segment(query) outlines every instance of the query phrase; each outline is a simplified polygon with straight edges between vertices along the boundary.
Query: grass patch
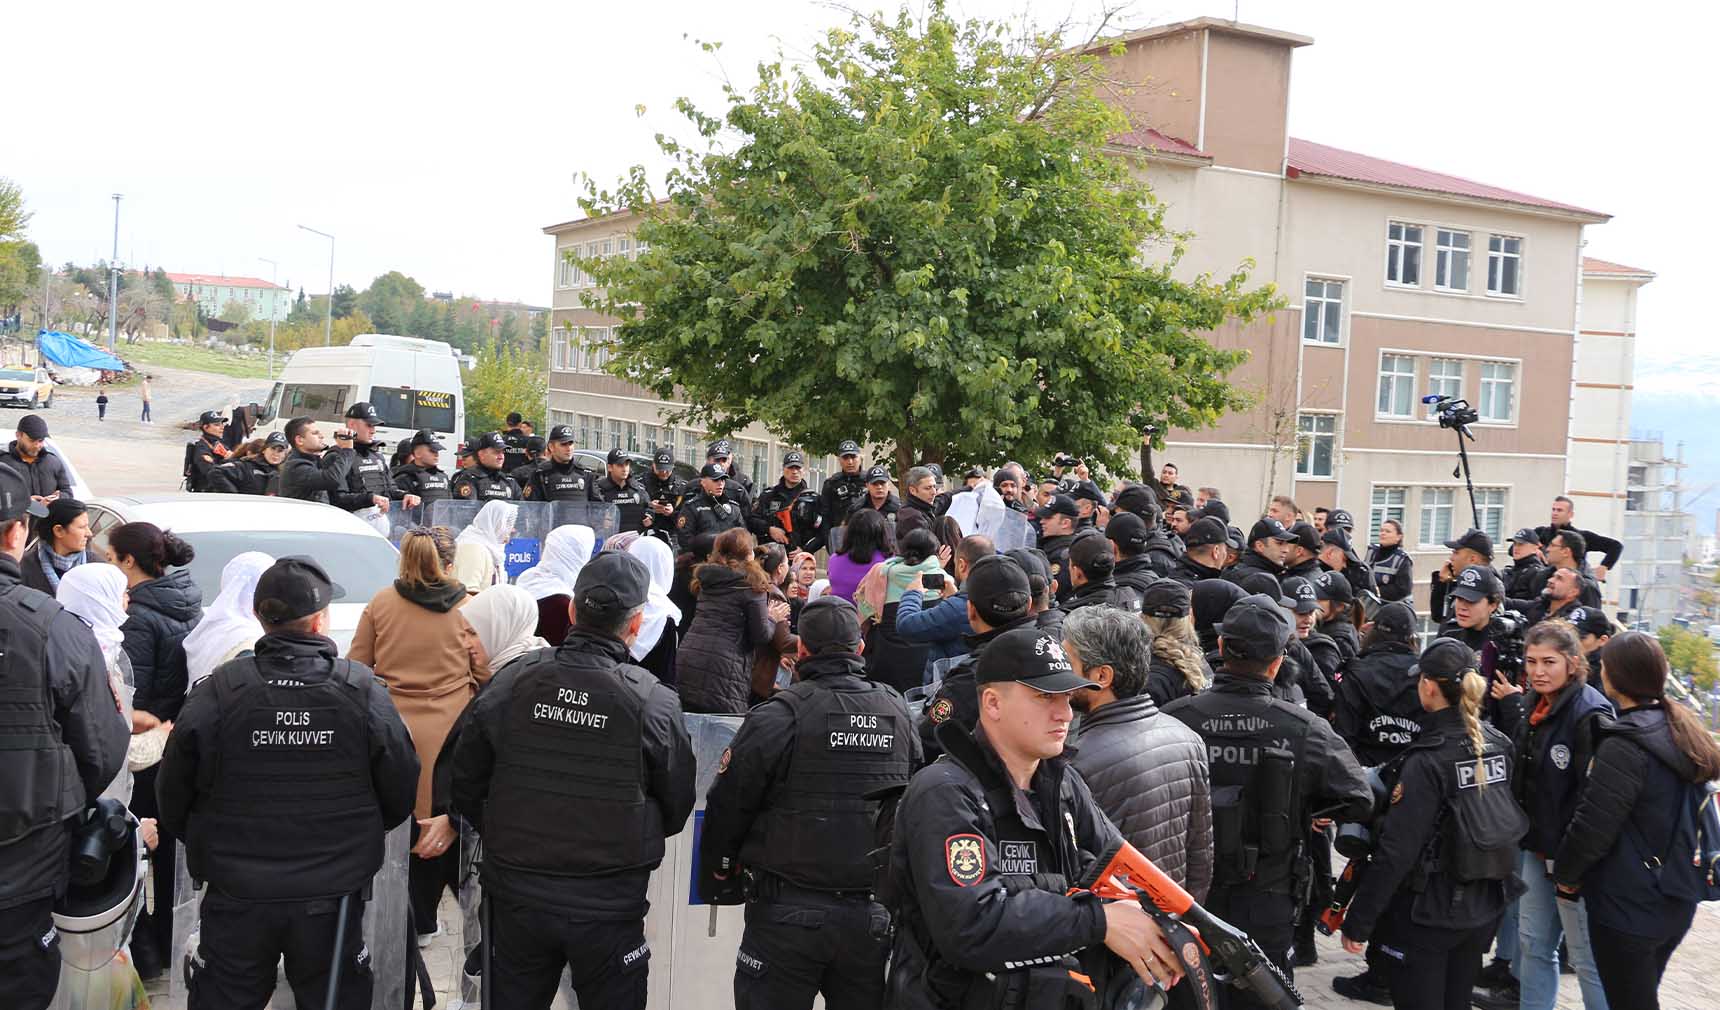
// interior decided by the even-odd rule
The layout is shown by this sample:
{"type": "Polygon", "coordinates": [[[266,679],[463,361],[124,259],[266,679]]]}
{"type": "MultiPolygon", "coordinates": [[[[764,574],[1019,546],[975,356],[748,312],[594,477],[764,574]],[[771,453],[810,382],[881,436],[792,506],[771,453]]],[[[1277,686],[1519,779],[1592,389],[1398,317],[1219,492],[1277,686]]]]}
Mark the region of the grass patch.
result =
{"type": "MultiPolygon", "coordinates": [[[[133,365],[147,371],[151,367],[162,367],[217,374],[239,378],[264,380],[268,378],[267,356],[254,356],[190,345],[145,341],[118,347],[118,355],[133,365]]],[[[277,364],[284,360],[282,356],[277,358],[277,364]]]]}

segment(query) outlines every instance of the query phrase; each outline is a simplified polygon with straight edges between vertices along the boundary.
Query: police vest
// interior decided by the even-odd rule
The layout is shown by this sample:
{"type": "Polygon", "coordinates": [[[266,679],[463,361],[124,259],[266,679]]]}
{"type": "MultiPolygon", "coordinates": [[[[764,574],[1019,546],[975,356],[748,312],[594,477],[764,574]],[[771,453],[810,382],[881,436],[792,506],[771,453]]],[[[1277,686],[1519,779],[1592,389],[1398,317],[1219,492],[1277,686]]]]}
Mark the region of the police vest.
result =
{"type": "Polygon", "coordinates": [[[52,620],[63,608],[50,596],[16,583],[0,595],[0,712],[0,750],[5,753],[5,773],[0,775],[0,845],[6,845],[78,813],[83,804],[83,787],[74,756],[62,739],[61,730],[52,716],[57,705],[51,693],[44,649],[52,620]]]}
{"type": "Polygon", "coordinates": [[[600,500],[617,505],[619,529],[629,531],[638,529],[648,500],[642,486],[630,480],[626,485],[619,485],[606,476],[597,481],[595,488],[600,500]]]}
{"type": "Polygon", "coordinates": [[[484,502],[495,500],[511,501],[520,498],[518,485],[504,474],[480,467],[463,470],[450,480],[450,488],[454,495],[463,499],[484,502]]]}
{"type": "Polygon", "coordinates": [[[1382,591],[1389,588],[1397,577],[1399,572],[1410,564],[1410,557],[1400,548],[1387,555],[1381,556],[1376,554],[1376,558],[1369,565],[1375,586],[1382,591]]]}
{"type": "Polygon", "coordinates": [[[382,864],[385,829],[371,773],[367,699],[376,682],[367,670],[346,660],[334,660],[328,679],[314,684],[291,679],[266,679],[255,658],[246,656],[224,665],[211,677],[220,712],[212,780],[193,812],[188,833],[187,861],[193,876],[236,899],[264,901],[336,896],[360,891],[382,864]]]}
{"type": "Polygon", "coordinates": [[[701,493],[698,497],[684,505],[676,521],[677,532],[691,538],[706,533],[716,533],[745,526],[740,505],[726,499],[714,499],[701,493]]]}
{"type": "Polygon", "coordinates": [[[625,665],[573,666],[546,652],[527,660],[517,672],[500,736],[492,789],[485,811],[485,843],[490,853],[507,866],[546,874],[582,877],[657,866],[665,852],[660,809],[645,792],[642,727],[645,705],[655,678],[640,668],[625,665]]]}
{"type": "Polygon", "coordinates": [[[824,485],[823,494],[830,497],[837,505],[832,515],[826,517],[827,523],[836,524],[843,520],[857,500],[864,497],[866,487],[863,476],[859,474],[851,475],[843,473],[830,477],[824,485]]]}
{"type": "Polygon", "coordinates": [[[587,501],[590,479],[588,473],[579,467],[570,465],[566,467],[551,463],[544,463],[539,466],[532,479],[533,492],[531,498],[542,501],[587,501]]]}
{"type": "Polygon", "coordinates": [[[902,699],[881,685],[867,681],[852,689],[829,687],[807,680],[777,693],[772,700],[788,704],[796,718],[796,741],[787,774],[771,788],[764,813],[756,820],[741,850],[741,863],[776,874],[798,886],[814,890],[869,891],[874,873],[868,859],[877,804],[863,797],[876,791],[906,784],[911,774],[909,734],[914,730],[902,699]]]}
{"type": "Polygon", "coordinates": [[[416,494],[425,505],[451,497],[449,478],[437,467],[421,468],[414,465],[400,468],[396,473],[406,493],[416,494]]]}
{"type": "Polygon", "coordinates": [[[393,487],[387,462],[381,454],[374,451],[361,451],[353,449],[353,464],[348,474],[349,490],[362,491],[371,495],[388,498],[393,487]]]}

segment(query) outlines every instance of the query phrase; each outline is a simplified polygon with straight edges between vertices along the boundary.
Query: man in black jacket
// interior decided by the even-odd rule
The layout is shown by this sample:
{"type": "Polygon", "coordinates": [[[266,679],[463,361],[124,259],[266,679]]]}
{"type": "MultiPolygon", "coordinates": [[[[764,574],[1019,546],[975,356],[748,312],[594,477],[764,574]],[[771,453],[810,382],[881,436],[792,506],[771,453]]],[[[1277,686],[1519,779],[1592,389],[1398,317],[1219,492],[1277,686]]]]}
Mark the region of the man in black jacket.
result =
{"type": "Polygon", "coordinates": [[[1431,580],[1429,613],[1435,620],[1444,620],[1448,615],[1447,594],[1453,582],[1464,569],[1471,566],[1484,566],[1491,569],[1493,553],[1491,538],[1481,530],[1471,529],[1454,539],[1445,542],[1445,546],[1452,552],[1445,566],[1432,572],[1431,580]]]}
{"type": "Polygon", "coordinates": [[[1304,522],[1295,522],[1286,530],[1292,537],[1284,549],[1283,566],[1283,577],[1297,577],[1310,580],[1322,571],[1317,560],[1322,545],[1320,536],[1311,524],[1304,522]]]}
{"type": "Polygon", "coordinates": [[[1617,565],[1623,546],[1619,541],[1593,531],[1578,529],[1573,526],[1574,508],[1572,501],[1565,495],[1555,497],[1551,509],[1551,521],[1549,525],[1538,527],[1535,532],[1543,546],[1549,545],[1556,533],[1565,530],[1571,530],[1581,535],[1585,550],[1583,556],[1578,559],[1580,568],[1587,569],[1587,553],[1600,552],[1604,555],[1602,562],[1593,568],[1593,576],[1600,581],[1605,581],[1611,568],[1617,565]]]}
{"type": "Polygon", "coordinates": [[[674,474],[674,457],[671,450],[661,447],[653,450],[651,467],[641,482],[650,502],[641,520],[641,530],[668,542],[673,546],[675,542],[673,518],[683,489],[681,483],[674,474]]]}
{"type": "Polygon", "coordinates": [[[280,467],[279,495],[284,497],[330,504],[331,494],[344,493],[347,485],[347,471],[351,464],[350,455],[342,453],[328,453],[315,419],[300,416],[289,421],[283,431],[293,448],[280,467]]]}
{"type": "Polygon", "coordinates": [[[1226,565],[1229,550],[1227,529],[1217,518],[1208,516],[1195,521],[1184,535],[1185,552],[1169,577],[1192,587],[1197,582],[1208,579],[1228,579],[1226,565]]]}
{"type": "MultiPolygon", "coordinates": [[[[477,438],[470,445],[475,464],[460,470],[450,481],[450,491],[453,498],[484,503],[495,500],[516,501],[526,497],[520,485],[504,471],[503,467],[507,445],[499,432],[489,432],[477,438]]],[[[565,496],[580,501],[588,500],[589,481],[581,475],[577,489],[570,492],[565,496]]],[[[546,485],[542,467],[548,464],[540,464],[540,471],[533,487],[541,492],[546,485]]],[[[535,500],[558,500],[557,498],[533,496],[535,500]]],[[[584,476],[585,470],[579,469],[579,474],[584,476]]]]}
{"type": "Polygon", "coordinates": [[[866,475],[866,487],[865,494],[857,500],[850,511],[855,512],[865,509],[871,509],[878,512],[888,519],[893,519],[899,510],[900,503],[897,497],[890,489],[890,478],[888,470],[884,466],[875,465],[869,469],[866,475]]]}
{"type": "Polygon", "coordinates": [[[1105,529],[1105,536],[1114,544],[1117,558],[1112,575],[1118,585],[1130,588],[1139,596],[1150,584],[1162,576],[1154,568],[1154,559],[1149,555],[1150,535],[1145,522],[1136,514],[1121,511],[1111,517],[1105,529]]]}
{"type": "Polygon", "coordinates": [[[1069,555],[1079,511],[1073,499],[1067,495],[1059,494],[1053,497],[1050,503],[1038,510],[1042,533],[1039,545],[1049,564],[1051,576],[1055,584],[1055,596],[1059,603],[1073,595],[1074,587],[1071,580],[1069,555]]]}
{"type": "Polygon", "coordinates": [[[1247,538],[1249,549],[1238,562],[1224,573],[1223,577],[1239,584],[1249,575],[1262,572],[1276,580],[1286,575],[1283,562],[1288,545],[1297,539],[1279,520],[1268,516],[1257,521],[1250,530],[1247,538]]]}
{"type": "Polygon", "coordinates": [[[63,461],[44,444],[48,436],[48,426],[40,416],[31,414],[20,419],[15,439],[6,452],[0,455],[0,463],[18,473],[28,489],[29,495],[38,501],[45,501],[59,495],[74,496],[73,487],[63,461]]]}
{"type": "Polygon", "coordinates": [[[916,529],[934,530],[938,512],[936,507],[937,481],[930,467],[922,465],[910,468],[905,475],[902,485],[902,494],[896,516],[896,538],[898,542],[910,532],[916,529]]]}
{"type": "Polygon", "coordinates": [[[19,565],[33,519],[47,515],[15,469],[0,467],[0,624],[6,645],[0,656],[0,683],[7,687],[5,775],[11,780],[0,805],[0,921],[0,979],[4,979],[6,1005],[26,1010],[43,1010],[54,1000],[62,962],[51,912],[68,883],[70,823],[95,801],[124,765],[130,728],[118,713],[105,662],[89,627],[45,594],[22,585],[19,565]],[[26,774],[31,767],[58,769],[55,775],[26,774]]]}
{"type": "Polygon", "coordinates": [[[415,496],[426,506],[451,497],[449,478],[439,467],[439,459],[444,447],[432,429],[419,429],[409,442],[410,454],[406,462],[394,468],[392,474],[395,485],[405,494],[415,496]]]}
{"type": "Polygon", "coordinates": [[[1074,538],[1068,552],[1073,592],[1060,608],[1067,614],[1088,606],[1106,606],[1136,614],[1140,612],[1140,595],[1133,588],[1119,585],[1113,576],[1115,560],[1111,542],[1097,530],[1089,529],[1074,538]]]}
{"type": "Polygon", "coordinates": [[[807,549],[813,551],[823,546],[823,537],[830,530],[842,525],[855,504],[865,495],[866,483],[861,464],[859,443],[845,439],[838,447],[840,472],[826,479],[821,490],[821,532],[816,546],[809,544],[807,549]]]}
{"type": "Polygon", "coordinates": [[[796,502],[808,495],[816,501],[816,495],[804,479],[805,455],[796,449],[784,454],[781,476],[778,482],[762,492],[755,500],[752,514],[748,520],[748,527],[761,542],[768,540],[783,545],[790,551],[802,549],[807,541],[817,530],[805,522],[796,520],[792,510],[796,502]],[[783,512],[789,512],[786,526],[783,512]]]}
{"type": "MultiPolygon", "coordinates": [[[[1158,576],[1168,577],[1175,571],[1187,547],[1181,539],[1170,534],[1164,526],[1164,516],[1151,489],[1143,485],[1131,485],[1118,492],[1112,506],[1112,522],[1126,512],[1140,519],[1145,531],[1145,538],[1139,546],[1123,553],[1127,556],[1138,556],[1146,559],[1146,567],[1158,576]]],[[[1111,528],[1107,525],[1107,536],[1111,528]]]]}
{"type": "Polygon", "coordinates": [[[664,856],[664,839],[682,831],[695,804],[695,761],[676,692],[630,661],[629,648],[639,633],[651,578],[643,563],[628,553],[602,552],[578,573],[571,608],[574,626],[559,649],[539,651],[504,668],[470,705],[453,757],[452,808],[478,828],[486,845],[481,877],[487,902],[494,903],[490,998],[497,1007],[548,1010],[565,967],[570,968],[580,1006],[644,1010],[650,950],[643,935],[648,880],[664,856]]]}
{"type": "Polygon", "coordinates": [[[972,563],[963,586],[967,596],[967,619],[974,632],[963,640],[970,651],[951,667],[928,700],[917,728],[924,755],[929,762],[943,752],[935,734],[939,725],[950,722],[970,733],[978,720],[978,700],[974,679],[974,664],[990,642],[1007,630],[1035,625],[1029,609],[1032,598],[1028,576],[1019,564],[1007,557],[993,555],[972,563]]]}
{"type": "Polygon", "coordinates": [[[1531,598],[1539,595],[1551,570],[1542,555],[1543,547],[1536,529],[1522,528],[1514,533],[1509,544],[1512,563],[1501,575],[1507,597],[1531,598]]]}
{"type": "MultiPolygon", "coordinates": [[[[527,479],[517,481],[523,499],[537,501],[588,501],[592,499],[591,489],[596,477],[574,458],[575,435],[570,425],[557,425],[551,428],[547,445],[549,457],[529,464],[523,469],[527,479]]],[[[493,440],[488,447],[493,450],[493,440]]]]}
{"type": "Polygon", "coordinates": [[[631,458],[619,448],[610,450],[606,457],[606,474],[591,485],[591,501],[612,504],[617,507],[619,530],[628,532],[640,530],[648,498],[642,484],[632,477],[631,458]]]}
{"type": "Polygon", "coordinates": [[[393,502],[398,502],[405,508],[416,508],[421,502],[418,496],[406,493],[393,481],[389,462],[382,450],[382,443],[374,441],[376,427],[382,422],[379,414],[369,402],[358,401],[345,411],[346,431],[336,431],[336,447],[329,452],[350,456],[346,489],[331,495],[331,503],[352,512],[368,515],[388,513],[393,502]]]}
{"type": "Polygon", "coordinates": [[[743,516],[751,513],[753,501],[756,497],[756,488],[751,478],[737,467],[734,461],[733,444],[729,439],[719,439],[707,448],[707,464],[714,464],[724,469],[727,477],[723,496],[738,505],[743,516]]]}

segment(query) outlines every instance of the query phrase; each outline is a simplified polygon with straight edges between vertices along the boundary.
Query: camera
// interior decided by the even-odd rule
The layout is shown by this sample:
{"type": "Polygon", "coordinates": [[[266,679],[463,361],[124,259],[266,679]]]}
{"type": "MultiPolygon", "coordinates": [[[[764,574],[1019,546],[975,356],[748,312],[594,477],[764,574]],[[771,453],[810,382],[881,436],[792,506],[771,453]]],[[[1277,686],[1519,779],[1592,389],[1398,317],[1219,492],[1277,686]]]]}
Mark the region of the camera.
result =
{"type": "Polygon", "coordinates": [[[77,817],[71,833],[71,882],[79,886],[91,886],[98,883],[106,876],[111,858],[124,845],[130,830],[125,807],[118,800],[103,797],[77,817]]]}
{"type": "Polygon", "coordinates": [[[933,591],[941,593],[944,586],[944,576],[940,573],[929,573],[922,576],[922,584],[927,591],[933,591]]]}
{"type": "Polygon", "coordinates": [[[1062,452],[1057,454],[1053,461],[1054,466],[1069,468],[1077,467],[1081,464],[1081,460],[1066,452],[1062,452]]]}
{"type": "Polygon", "coordinates": [[[1436,413],[1439,426],[1446,429],[1460,430],[1479,421],[1479,414],[1465,399],[1433,394],[1422,398],[1423,402],[1432,406],[1436,413]]]}
{"type": "Polygon", "coordinates": [[[1487,640],[1493,644],[1495,653],[1494,670],[1505,673],[1514,679],[1522,671],[1524,637],[1530,623],[1523,613],[1511,610],[1499,610],[1492,615],[1486,629],[1487,640]]]}

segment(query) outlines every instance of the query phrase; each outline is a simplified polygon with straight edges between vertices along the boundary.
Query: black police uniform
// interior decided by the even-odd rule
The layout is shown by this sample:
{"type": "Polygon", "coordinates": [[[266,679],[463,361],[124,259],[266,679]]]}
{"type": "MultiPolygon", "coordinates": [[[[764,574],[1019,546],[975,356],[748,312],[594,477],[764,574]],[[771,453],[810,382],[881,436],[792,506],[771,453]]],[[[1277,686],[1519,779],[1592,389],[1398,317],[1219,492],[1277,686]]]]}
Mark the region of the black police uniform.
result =
{"type": "Polygon", "coordinates": [[[185,468],[186,490],[196,492],[209,492],[209,473],[225,461],[230,452],[227,446],[217,437],[201,434],[198,438],[187,444],[185,454],[185,468]]]}
{"type": "Polygon", "coordinates": [[[350,457],[345,491],[332,494],[332,504],[354,512],[374,506],[374,496],[398,502],[404,495],[393,479],[388,459],[380,450],[379,443],[354,441],[350,448],[337,447],[328,451],[350,457]]]}
{"type": "Polygon", "coordinates": [[[505,447],[504,451],[503,470],[510,472],[530,464],[530,456],[527,446],[528,436],[518,426],[506,430],[502,435],[505,447]]]}
{"type": "Polygon", "coordinates": [[[1364,767],[1377,767],[1397,756],[1421,734],[1424,713],[1417,692],[1418,677],[1407,672],[1416,664],[1416,654],[1407,642],[1379,641],[1352,661],[1338,687],[1334,726],[1364,767]]]}
{"type": "Polygon", "coordinates": [[[1374,590],[1383,602],[1393,602],[1410,598],[1413,593],[1413,559],[1398,546],[1388,547],[1376,544],[1371,547],[1366,561],[1372,577],[1374,590]]]}
{"type": "Polygon", "coordinates": [[[260,496],[278,492],[279,468],[258,457],[249,459],[231,460],[216,467],[209,471],[205,490],[214,493],[244,494],[260,496]]]}
{"type": "MultiPolygon", "coordinates": [[[[18,561],[0,553],[0,679],[0,700],[7,714],[0,732],[6,771],[0,778],[0,980],[4,980],[0,1001],[23,1010],[40,1010],[50,1005],[58,987],[60,968],[59,941],[50,913],[69,882],[69,822],[95,801],[124,765],[130,728],[118,714],[104,659],[88,627],[48,595],[23,585],[18,561]],[[27,774],[30,768],[52,770],[53,774],[27,774]]],[[[29,493],[21,481],[5,477],[0,496],[7,498],[7,516],[22,516],[29,493]]]]}
{"type": "Polygon", "coordinates": [[[559,464],[551,460],[543,460],[527,468],[528,479],[519,483],[524,488],[523,497],[527,500],[552,502],[559,501],[588,501],[597,500],[594,496],[595,479],[593,473],[572,460],[565,464],[559,464]]]}
{"type": "Polygon", "coordinates": [[[878,512],[887,519],[894,519],[901,508],[899,498],[891,491],[882,504],[874,504],[869,494],[863,494],[851,505],[850,514],[868,509],[878,512]]]}
{"type": "Polygon", "coordinates": [[[1045,556],[1050,566],[1050,573],[1055,584],[1054,593],[1056,602],[1061,604],[1073,596],[1074,590],[1070,574],[1069,547],[1073,540],[1073,534],[1063,534],[1044,538],[1037,547],[1045,556]]]}
{"type": "Polygon", "coordinates": [[[284,497],[330,504],[332,495],[344,493],[347,486],[347,469],[353,460],[349,454],[335,451],[325,451],[321,457],[309,455],[295,448],[289,454],[280,467],[279,496],[284,497]]]}
{"type": "Polygon", "coordinates": [[[1025,616],[984,633],[964,636],[963,641],[968,650],[947,672],[928,699],[916,727],[924,757],[930,762],[944,752],[936,734],[938,727],[949,721],[965,732],[972,732],[979,721],[979,708],[975,673],[978,660],[987,645],[1006,631],[1036,625],[1035,616],[1025,616]]]}
{"type": "Polygon", "coordinates": [[[1247,576],[1258,573],[1269,575],[1275,579],[1282,579],[1286,574],[1286,570],[1280,565],[1267,559],[1252,547],[1252,541],[1238,561],[1219,576],[1240,585],[1247,576]]]}
{"type": "Polygon", "coordinates": [[[792,486],[781,479],[763,492],[756,501],[749,526],[761,543],[775,542],[769,533],[769,529],[783,529],[788,541],[784,546],[786,550],[815,549],[808,546],[821,532],[823,518],[818,509],[818,496],[804,480],[792,486]],[[788,513],[786,527],[783,516],[784,512],[788,513]]]}
{"type": "MultiPolygon", "coordinates": [[[[818,546],[824,546],[824,538],[828,530],[842,525],[857,501],[866,497],[865,470],[853,474],[839,472],[826,479],[821,490],[821,514],[823,518],[822,527],[818,540],[818,546]]],[[[810,551],[818,548],[809,546],[810,551]]]]}
{"type": "Polygon", "coordinates": [[[681,832],[695,803],[695,762],[676,693],[631,661],[623,641],[574,627],[559,649],[538,651],[503,668],[469,706],[452,766],[452,808],[480,831],[486,847],[481,874],[486,902],[493,903],[491,998],[498,1007],[548,1010],[565,966],[570,968],[581,1007],[644,1008],[649,952],[643,929],[648,879],[664,855],[664,838],[681,832]]]}
{"type": "Polygon", "coordinates": [[[746,928],[737,953],[734,990],[736,1010],[809,1008],[820,992],[830,1010],[877,1008],[882,1004],[888,931],[886,911],[873,901],[874,871],[870,858],[878,803],[867,795],[906,785],[921,756],[906,705],[894,689],[866,678],[864,661],[858,654],[824,653],[800,660],[796,682],[750,712],[724,756],[707,797],[700,851],[701,870],[733,879],[744,869],[747,889],[746,928]]]}
{"type": "Polygon", "coordinates": [[[438,501],[449,499],[452,495],[449,477],[438,467],[433,465],[426,467],[409,462],[394,468],[392,472],[394,484],[403,495],[417,495],[426,506],[438,501]]]}
{"type": "Polygon", "coordinates": [[[1139,593],[1132,587],[1120,584],[1114,577],[1101,580],[1093,579],[1074,589],[1068,600],[1058,605],[1065,615],[1086,607],[1106,606],[1136,614],[1141,612],[1141,601],[1139,593]]]}
{"type": "Polygon", "coordinates": [[[419,769],[417,751],[385,688],[365,666],[338,658],[336,643],[319,635],[269,634],[258,641],[255,654],[225,663],[193,688],[176,720],[157,777],[161,829],[186,839],[188,866],[193,878],[209,884],[201,905],[201,940],[189,985],[191,1008],[262,1008],[275,988],[277,962],[284,954],[289,983],[299,1006],[323,1005],[343,899],[347,918],[338,1006],[355,1010],[370,1006],[372,978],[361,927],[362,893],[383,862],[385,833],[412,814],[419,769]]]}
{"type": "MultiPolygon", "coordinates": [[[[654,468],[645,474],[641,481],[647,500],[651,505],[666,504],[679,509],[684,484],[674,476],[673,470],[666,476],[659,476],[654,468]]],[[[640,522],[641,531],[665,540],[673,547],[676,543],[673,511],[668,515],[662,515],[647,507],[642,515],[640,522]]]]}
{"type": "Polygon", "coordinates": [[[1118,585],[1133,590],[1138,596],[1150,585],[1164,576],[1155,566],[1151,557],[1142,554],[1132,557],[1118,558],[1113,570],[1112,577],[1118,585]]]}
{"type": "Polygon", "coordinates": [[[1540,558],[1532,554],[1524,558],[1515,561],[1501,574],[1505,597],[1525,599],[1539,597],[1550,575],[1554,569],[1540,558]]]}
{"type": "Polygon", "coordinates": [[[1213,569],[1197,562],[1186,554],[1178,560],[1177,565],[1167,576],[1192,588],[1195,583],[1205,580],[1230,580],[1225,569],[1213,569]]]}
{"type": "Polygon", "coordinates": [[[492,469],[478,464],[460,470],[449,480],[450,495],[461,500],[484,502],[497,500],[506,501],[522,500],[523,495],[520,485],[501,469],[492,469]]]}
{"type": "Polygon", "coordinates": [[[712,497],[701,490],[694,495],[685,498],[675,518],[676,535],[686,542],[705,533],[717,534],[730,529],[746,527],[744,512],[740,505],[725,497],[712,497]]]}
{"type": "Polygon", "coordinates": [[[617,483],[606,473],[591,486],[591,501],[611,503],[617,506],[619,531],[639,531],[649,498],[642,484],[631,477],[623,484],[617,483]]]}

